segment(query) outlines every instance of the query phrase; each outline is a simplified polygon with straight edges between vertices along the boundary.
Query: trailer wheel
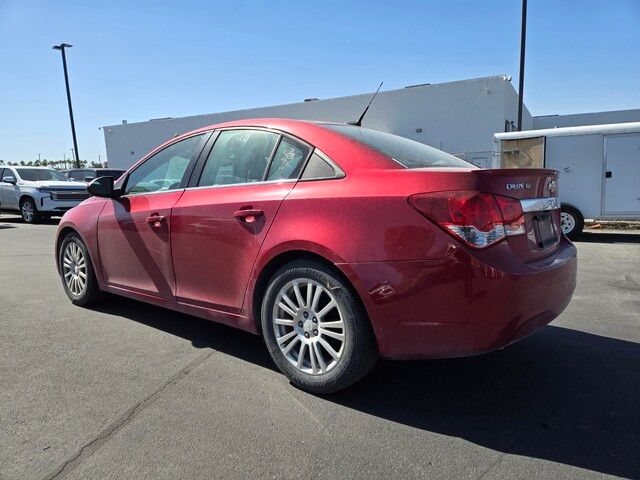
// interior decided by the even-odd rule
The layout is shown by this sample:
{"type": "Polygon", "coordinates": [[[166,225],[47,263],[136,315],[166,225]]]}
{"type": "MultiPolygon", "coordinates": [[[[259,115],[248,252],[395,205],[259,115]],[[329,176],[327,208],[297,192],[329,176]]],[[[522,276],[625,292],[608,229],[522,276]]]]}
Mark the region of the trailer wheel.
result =
{"type": "Polygon", "coordinates": [[[584,225],[584,219],[579,210],[571,206],[562,204],[561,207],[561,226],[563,234],[574,241],[582,232],[584,225]]]}

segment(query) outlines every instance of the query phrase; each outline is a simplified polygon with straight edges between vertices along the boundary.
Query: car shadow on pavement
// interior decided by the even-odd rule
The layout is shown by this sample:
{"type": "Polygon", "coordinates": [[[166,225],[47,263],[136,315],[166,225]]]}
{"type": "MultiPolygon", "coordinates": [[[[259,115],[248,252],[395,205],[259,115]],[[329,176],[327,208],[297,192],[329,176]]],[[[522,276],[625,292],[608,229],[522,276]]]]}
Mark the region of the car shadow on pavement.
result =
{"type": "Polygon", "coordinates": [[[237,357],[265,368],[277,370],[269,356],[261,337],[224,325],[196,317],[140,302],[123,297],[107,294],[107,298],[90,309],[113,315],[120,316],[190,341],[195,348],[210,348],[237,357]]]}
{"type": "Polygon", "coordinates": [[[584,232],[573,242],[579,243],[583,242],[590,243],[623,243],[640,244],[640,233],[627,233],[623,231],[619,233],[599,232],[584,232]]]}
{"type": "MultiPolygon", "coordinates": [[[[381,361],[367,377],[347,390],[321,398],[322,400],[422,430],[459,438],[499,452],[535,458],[629,478],[640,478],[640,344],[555,326],[547,326],[539,332],[501,351],[477,357],[446,360],[404,361],[381,361]]],[[[211,348],[273,370],[274,366],[260,338],[229,327],[119,297],[117,301],[96,306],[97,310],[127,318],[189,340],[198,348],[211,348]]]]}
{"type": "MultiPolygon", "coordinates": [[[[10,216],[0,215],[0,223],[11,224],[22,224],[26,226],[30,226],[24,222],[21,217],[17,216],[10,216]]],[[[46,218],[42,219],[38,224],[51,225],[56,225],[60,223],[60,218],[56,217],[57,218],[46,218]]],[[[5,228],[11,228],[6,226],[5,226],[5,228]]]]}
{"type": "Polygon", "coordinates": [[[372,375],[367,377],[355,388],[335,395],[331,400],[348,407],[420,429],[461,438],[478,445],[508,454],[537,458],[608,474],[640,479],[640,344],[554,326],[547,326],[539,332],[501,351],[474,358],[404,362],[381,362],[372,375]]]}

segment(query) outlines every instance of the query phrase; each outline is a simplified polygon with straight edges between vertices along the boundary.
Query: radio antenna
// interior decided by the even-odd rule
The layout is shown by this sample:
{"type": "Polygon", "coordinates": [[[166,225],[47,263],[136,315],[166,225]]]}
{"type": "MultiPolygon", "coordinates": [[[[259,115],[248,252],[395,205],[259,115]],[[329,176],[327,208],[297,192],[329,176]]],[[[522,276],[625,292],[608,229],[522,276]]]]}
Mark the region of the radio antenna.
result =
{"type": "Polygon", "coordinates": [[[364,118],[370,106],[377,95],[384,82],[381,82],[377,89],[370,100],[368,104],[357,121],[353,122],[348,122],[349,125],[360,126],[361,126],[363,118],[364,118]]]}

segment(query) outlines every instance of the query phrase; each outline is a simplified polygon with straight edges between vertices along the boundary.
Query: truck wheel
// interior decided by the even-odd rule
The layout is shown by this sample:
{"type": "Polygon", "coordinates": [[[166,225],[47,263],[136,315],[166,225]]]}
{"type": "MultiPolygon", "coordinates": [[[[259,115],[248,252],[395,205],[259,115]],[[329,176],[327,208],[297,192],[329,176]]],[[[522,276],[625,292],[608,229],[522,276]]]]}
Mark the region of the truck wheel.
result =
{"type": "Polygon", "coordinates": [[[21,201],[20,206],[20,210],[23,221],[26,223],[34,224],[39,222],[41,220],[41,216],[37,209],[34,201],[30,198],[26,198],[21,201]]]}
{"type": "Polygon", "coordinates": [[[573,240],[579,236],[582,233],[584,225],[584,219],[581,213],[574,207],[567,205],[561,205],[561,226],[563,234],[573,240]]]}

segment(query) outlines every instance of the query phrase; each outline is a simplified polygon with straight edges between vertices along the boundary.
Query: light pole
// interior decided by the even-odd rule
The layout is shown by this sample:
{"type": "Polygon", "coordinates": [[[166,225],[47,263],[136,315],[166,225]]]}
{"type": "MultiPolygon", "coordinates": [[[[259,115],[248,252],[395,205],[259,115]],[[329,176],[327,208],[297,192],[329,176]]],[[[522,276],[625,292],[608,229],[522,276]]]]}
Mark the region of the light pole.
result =
{"type": "Polygon", "coordinates": [[[75,164],[76,168],[80,168],[80,163],[75,128],[72,106],[70,91],[66,61],[65,48],[69,48],[73,46],[65,43],[60,43],[62,44],[53,46],[53,50],[59,50],[61,51],[67,96],[70,120],[73,140],[75,155],[75,164]]]}
{"type": "Polygon", "coordinates": [[[522,0],[522,15],[521,32],[520,55],[519,91],[518,92],[518,131],[522,131],[523,96],[524,90],[524,80],[525,58],[526,28],[527,6],[527,0],[522,0]]]}

